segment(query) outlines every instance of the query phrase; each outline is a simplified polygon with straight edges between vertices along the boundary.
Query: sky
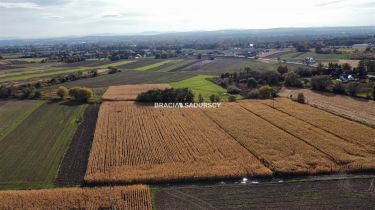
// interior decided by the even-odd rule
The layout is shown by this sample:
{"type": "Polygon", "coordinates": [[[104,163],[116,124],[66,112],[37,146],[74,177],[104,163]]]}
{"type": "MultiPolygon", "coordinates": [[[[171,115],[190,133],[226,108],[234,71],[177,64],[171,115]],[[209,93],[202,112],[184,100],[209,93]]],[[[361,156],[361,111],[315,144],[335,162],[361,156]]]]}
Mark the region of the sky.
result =
{"type": "Polygon", "coordinates": [[[294,27],[354,26],[366,26],[375,25],[375,0],[252,0],[131,0],[5,0],[0,0],[0,38],[36,38],[91,35],[136,34],[146,32],[162,32],[208,30],[235,29],[256,29],[294,27]]]}

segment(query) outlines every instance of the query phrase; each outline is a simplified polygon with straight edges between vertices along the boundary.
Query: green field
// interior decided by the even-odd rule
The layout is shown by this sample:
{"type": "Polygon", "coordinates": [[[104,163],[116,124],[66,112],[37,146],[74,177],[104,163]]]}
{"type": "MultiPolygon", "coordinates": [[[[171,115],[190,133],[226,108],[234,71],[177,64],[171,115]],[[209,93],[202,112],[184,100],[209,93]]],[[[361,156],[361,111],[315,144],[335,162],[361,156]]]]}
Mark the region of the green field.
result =
{"type": "Polygon", "coordinates": [[[198,95],[201,94],[204,98],[207,103],[211,100],[209,99],[212,94],[218,94],[221,96],[221,100],[223,101],[227,101],[227,95],[225,95],[227,91],[227,90],[205,79],[211,76],[203,75],[197,75],[197,76],[177,82],[169,84],[174,88],[188,88],[192,90],[195,96],[195,99],[198,100],[198,95]]]}
{"type": "Polygon", "coordinates": [[[169,63],[170,62],[172,61],[168,60],[165,60],[167,61],[163,61],[149,65],[144,66],[136,68],[135,70],[140,71],[146,71],[150,70],[154,68],[156,68],[169,63]]]}
{"type": "Polygon", "coordinates": [[[44,102],[40,101],[26,100],[24,101],[4,101],[0,103],[0,141],[8,134],[13,130],[24,120],[44,102]]]}
{"type": "Polygon", "coordinates": [[[43,188],[52,187],[58,172],[59,165],[79,123],[86,105],[77,105],[66,102],[51,102],[43,104],[33,112],[6,136],[0,142],[0,189],[16,189],[43,188]]]}
{"type": "Polygon", "coordinates": [[[26,80],[36,78],[48,77],[63,74],[88,71],[92,70],[103,69],[110,67],[117,67],[128,64],[134,62],[134,60],[124,60],[116,62],[110,63],[100,64],[93,66],[83,66],[61,67],[50,64],[39,64],[15,65],[21,68],[17,69],[7,70],[0,71],[0,82],[6,82],[13,81],[26,80]]]}

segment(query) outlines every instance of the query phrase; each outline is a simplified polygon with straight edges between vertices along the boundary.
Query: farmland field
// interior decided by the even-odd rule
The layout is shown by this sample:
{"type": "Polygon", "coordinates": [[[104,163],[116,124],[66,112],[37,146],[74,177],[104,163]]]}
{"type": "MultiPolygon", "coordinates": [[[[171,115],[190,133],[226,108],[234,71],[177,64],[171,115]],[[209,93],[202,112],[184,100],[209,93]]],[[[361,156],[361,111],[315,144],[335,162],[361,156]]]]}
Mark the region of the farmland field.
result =
{"type": "Polygon", "coordinates": [[[60,165],[58,175],[54,183],[55,186],[63,187],[68,186],[76,186],[82,185],[84,181],[84,177],[87,167],[88,159],[93,138],[94,135],[96,122],[99,109],[99,105],[89,104],[86,109],[83,116],[83,120],[77,128],[71,143],[68,148],[60,165]]]}
{"type": "Polygon", "coordinates": [[[139,67],[134,70],[141,71],[146,71],[150,70],[154,68],[157,68],[164,65],[169,63],[171,61],[169,60],[164,60],[166,61],[161,61],[153,64],[140,67],[139,67]]]}
{"type": "MultiPolygon", "coordinates": [[[[279,111],[271,106],[267,106],[260,101],[245,101],[240,102],[241,106],[273,125],[292,135],[330,157],[337,164],[341,171],[346,171],[375,170],[375,147],[371,148],[371,147],[349,141],[329,132],[325,131],[319,127],[310,124],[304,121],[304,119],[298,119],[285,113],[279,111]]],[[[312,109],[308,112],[314,114],[315,110],[312,109]]],[[[357,132],[365,132],[363,129],[361,130],[357,130],[357,132]]],[[[347,127],[348,131],[353,128],[347,127]]],[[[341,126],[343,124],[338,122],[341,126]]]]}
{"type": "Polygon", "coordinates": [[[90,155],[88,167],[85,177],[85,183],[128,183],[196,180],[214,178],[226,178],[248,176],[261,176],[271,175],[271,171],[206,116],[198,109],[156,109],[151,106],[136,105],[130,102],[105,102],[101,105],[92,148],[90,155]]]}
{"type": "Polygon", "coordinates": [[[226,94],[227,90],[205,79],[211,76],[201,75],[197,75],[197,76],[177,82],[169,84],[174,88],[188,88],[192,90],[195,96],[195,100],[198,101],[198,95],[200,94],[204,97],[205,101],[209,101],[209,97],[213,94],[219,94],[224,102],[225,101],[227,100],[227,96],[223,94],[226,94]]]}
{"type": "Polygon", "coordinates": [[[338,171],[337,164],[327,155],[321,152],[292,135],[277,127],[265,120],[243,108],[239,103],[227,103],[222,105],[219,109],[207,109],[203,110],[206,114],[253,154],[263,161],[264,164],[275,172],[282,174],[308,174],[334,172],[338,171]]]}
{"type": "MultiPolygon", "coordinates": [[[[197,73],[191,72],[170,72],[148,71],[141,72],[139,71],[132,71],[128,70],[114,74],[107,75],[91,78],[73,81],[64,83],[63,85],[68,87],[83,86],[92,88],[96,88],[112,86],[116,85],[137,84],[146,84],[165,83],[169,83],[178,81],[186,79],[191,77],[197,75],[197,73]]],[[[59,85],[48,87],[45,89],[52,89],[56,90],[59,85]]]]}
{"type": "Polygon", "coordinates": [[[44,102],[40,101],[36,101],[28,100],[26,101],[0,101],[0,141],[8,134],[14,129],[24,120],[44,102]]]}
{"type": "Polygon", "coordinates": [[[43,190],[19,191],[0,191],[0,209],[121,209],[144,210],[152,210],[152,205],[150,191],[148,186],[140,185],[133,185],[135,186],[117,187],[85,188],[67,188],[43,190]]]}
{"type": "Polygon", "coordinates": [[[130,63],[119,66],[117,66],[121,69],[130,70],[135,70],[135,69],[150,65],[152,65],[161,61],[157,59],[148,58],[144,58],[146,59],[139,59],[135,60],[135,62],[130,63]]]}
{"type": "Polygon", "coordinates": [[[110,101],[134,101],[140,93],[145,92],[149,90],[156,89],[165,89],[171,87],[167,84],[141,84],[139,85],[131,85],[111,86],[109,87],[102,97],[103,100],[110,101]]]}
{"type": "Polygon", "coordinates": [[[320,54],[313,52],[290,52],[280,55],[271,56],[271,57],[276,58],[280,57],[283,60],[293,61],[294,60],[302,60],[306,58],[307,57],[311,57],[317,60],[322,60],[320,61],[329,60],[342,60],[347,59],[349,58],[349,54],[320,54]]]}
{"type": "Polygon", "coordinates": [[[191,210],[200,209],[216,209],[220,210],[235,209],[334,209],[375,209],[374,179],[368,178],[360,179],[351,179],[319,181],[308,181],[275,183],[241,184],[208,185],[198,186],[178,186],[162,187],[155,189],[155,199],[156,209],[170,210],[179,209],[191,210]]]}
{"type": "Polygon", "coordinates": [[[341,95],[337,95],[332,93],[321,92],[304,89],[291,89],[283,88],[279,93],[280,96],[288,97],[291,95],[295,96],[299,93],[303,93],[306,99],[307,103],[311,105],[346,118],[360,122],[375,128],[375,101],[368,100],[341,95]]]}
{"type": "Polygon", "coordinates": [[[102,62],[104,63],[99,62],[95,65],[91,66],[80,65],[76,66],[65,66],[60,64],[56,65],[56,63],[52,64],[45,64],[35,63],[24,65],[15,65],[19,68],[8,70],[2,70],[0,73],[0,82],[4,82],[24,80],[39,78],[45,77],[49,77],[62,74],[66,74],[70,73],[81,72],[92,70],[105,69],[110,66],[112,67],[116,67],[120,66],[134,62],[133,60],[123,60],[116,62],[102,62]]]}
{"type": "Polygon", "coordinates": [[[14,129],[0,141],[0,188],[5,189],[20,189],[32,188],[51,187],[57,174],[59,165],[67,148],[70,143],[83,112],[86,107],[85,105],[76,105],[69,103],[45,103],[33,112],[14,129]]]}
{"type": "Polygon", "coordinates": [[[310,106],[300,104],[287,99],[279,99],[274,102],[274,106],[271,101],[265,101],[263,102],[273,107],[278,110],[288,114],[298,119],[300,119],[310,124],[318,127],[328,132],[336,135],[345,140],[353,143],[362,145],[370,149],[370,150],[374,150],[375,146],[374,135],[375,137],[375,129],[340,117],[330,113],[314,108],[310,106]]]}

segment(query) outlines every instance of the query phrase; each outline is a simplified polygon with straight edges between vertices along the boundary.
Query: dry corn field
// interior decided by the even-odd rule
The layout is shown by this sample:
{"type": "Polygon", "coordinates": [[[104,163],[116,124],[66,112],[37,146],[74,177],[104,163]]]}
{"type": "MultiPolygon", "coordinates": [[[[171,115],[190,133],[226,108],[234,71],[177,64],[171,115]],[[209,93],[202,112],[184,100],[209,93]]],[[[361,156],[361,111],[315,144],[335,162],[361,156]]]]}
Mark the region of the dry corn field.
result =
{"type": "MultiPolygon", "coordinates": [[[[264,101],[245,101],[240,103],[242,107],[254,114],[267,121],[271,124],[292,135],[314,148],[330,157],[340,168],[341,171],[354,171],[375,169],[375,152],[374,148],[343,139],[339,136],[324,130],[317,126],[308,123],[303,120],[282,112],[272,107],[272,103],[270,106],[264,104],[264,101]]],[[[315,115],[319,110],[312,108],[304,113],[310,113],[315,115]]],[[[333,125],[343,128],[343,124],[338,121],[333,125]]],[[[353,127],[347,127],[345,128],[351,130],[353,127]]],[[[284,107],[286,108],[291,106],[286,105],[284,107]]],[[[360,129],[355,132],[361,132],[361,129],[360,129]]],[[[300,108],[296,108],[296,110],[301,110],[300,108]]],[[[278,102],[276,106],[279,107],[278,102]]]]}
{"type": "Polygon", "coordinates": [[[7,191],[0,191],[0,209],[118,209],[141,210],[151,210],[152,208],[151,194],[148,186],[140,185],[135,185],[133,186],[120,187],[82,188],[67,188],[43,190],[7,191]]]}
{"type": "Polygon", "coordinates": [[[102,97],[103,100],[110,101],[133,101],[137,98],[138,94],[149,90],[156,89],[161,89],[170,88],[169,84],[139,84],[137,85],[131,85],[111,86],[109,87],[102,97]]]}
{"type": "Polygon", "coordinates": [[[270,168],[277,173],[288,174],[296,174],[336,172],[339,170],[336,163],[327,155],[302,141],[296,137],[273,125],[242,107],[239,103],[227,103],[222,105],[219,109],[205,109],[204,112],[227,132],[235,138],[240,143],[259,158],[270,168]]]}
{"type": "Polygon", "coordinates": [[[215,178],[226,178],[247,176],[272,175],[271,171],[210,119],[199,109],[157,109],[152,106],[138,105],[131,102],[104,102],[101,106],[97,123],[92,149],[90,154],[88,167],[85,177],[86,183],[108,183],[112,182],[123,183],[130,183],[204,179],[215,178]]]}
{"type": "MultiPolygon", "coordinates": [[[[359,123],[351,121],[319,109],[310,106],[297,103],[287,99],[280,98],[275,101],[274,105],[275,109],[285,113],[310,124],[320,128],[345,140],[352,143],[361,145],[367,148],[371,151],[375,151],[375,129],[359,123]]],[[[264,101],[265,104],[272,106],[272,101],[264,101]]]]}

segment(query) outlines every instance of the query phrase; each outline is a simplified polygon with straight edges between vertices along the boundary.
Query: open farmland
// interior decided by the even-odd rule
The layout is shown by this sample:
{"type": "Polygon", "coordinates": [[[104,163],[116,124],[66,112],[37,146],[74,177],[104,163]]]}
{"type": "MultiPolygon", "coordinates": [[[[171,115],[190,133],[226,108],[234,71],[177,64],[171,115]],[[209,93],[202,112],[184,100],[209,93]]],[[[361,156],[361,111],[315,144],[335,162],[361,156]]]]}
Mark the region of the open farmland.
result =
{"type": "Polygon", "coordinates": [[[120,66],[134,62],[134,60],[121,60],[123,61],[112,62],[102,61],[90,66],[90,65],[86,66],[81,63],[80,65],[76,64],[71,64],[71,66],[63,66],[66,64],[46,63],[43,64],[39,63],[35,63],[20,65],[12,65],[18,68],[8,70],[4,70],[0,71],[0,82],[4,82],[26,80],[53,76],[57,75],[73,73],[78,72],[82,72],[94,70],[106,69],[110,66],[112,67],[116,67],[120,66]]]}
{"type": "Polygon", "coordinates": [[[156,89],[165,89],[171,87],[167,84],[142,84],[138,85],[130,85],[114,86],[110,86],[107,90],[102,97],[103,100],[110,101],[134,101],[140,93],[145,92],[149,90],[156,89]]]}
{"type": "Polygon", "coordinates": [[[306,99],[306,102],[311,105],[343,117],[348,118],[352,120],[360,122],[375,128],[375,101],[368,100],[341,95],[335,95],[337,94],[315,91],[304,89],[293,89],[283,88],[278,94],[285,97],[290,97],[290,95],[295,97],[299,93],[303,93],[306,99]]]}
{"type": "MultiPolygon", "coordinates": [[[[116,85],[137,84],[148,84],[169,83],[174,82],[186,79],[191,77],[197,75],[197,73],[191,72],[170,72],[148,71],[141,72],[139,71],[132,71],[128,70],[130,71],[125,71],[114,74],[104,75],[102,76],[68,82],[64,83],[63,85],[68,87],[83,86],[92,88],[96,88],[112,86],[116,85]]],[[[59,85],[54,85],[56,86],[51,86],[45,89],[52,89],[56,90],[59,85]]]]}
{"type": "Polygon", "coordinates": [[[271,175],[271,171],[213,122],[198,109],[156,109],[151,106],[139,105],[129,102],[104,102],[100,109],[94,140],[84,181],[89,184],[100,183],[130,183],[197,180],[215,178],[226,178],[248,176],[262,176],[271,175]]]}
{"type": "Polygon", "coordinates": [[[135,186],[117,187],[85,188],[67,188],[44,190],[18,191],[0,191],[0,209],[120,209],[143,210],[152,210],[152,205],[150,191],[148,187],[143,185],[133,185],[135,186]]]}
{"type": "Polygon", "coordinates": [[[374,178],[364,178],[362,179],[354,179],[310,181],[275,183],[241,184],[208,185],[198,186],[175,186],[163,187],[155,189],[155,203],[156,209],[170,210],[181,209],[188,210],[205,209],[209,210],[248,209],[375,209],[374,178]]]}
{"type": "Polygon", "coordinates": [[[164,65],[170,63],[168,62],[172,62],[170,60],[166,60],[164,61],[160,61],[156,63],[140,67],[139,67],[134,70],[141,71],[146,71],[150,70],[154,68],[157,68],[164,65]]]}
{"type": "MultiPolygon", "coordinates": [[[[201,74],[217,75],[222,73],[231,72],[236,72],[243,71],[245,67],[249,67],[254,70],[259,71],[276,71],[279,65],[278,63],[266,63],[261,60],[250,59],[238,58],[218,58],[214,60],[204,60],[200,62],[195,63],[178,71],[184,71],[197,72],[201,74]]],[[[288,67],[291,71],[301,66],[300,65],[292,64],[288,64],[288,67]]]]}
{"type": "Polygon", "coordinates": [[[95,104],[89,104],[86,109],[83,116],[83,122],[81,122],[77,128],[70,145],[64,156],[64,157],[60,165],[58,175],[54,183],[55,186],[63,187],[68,186],[76,186],[82,185],[84,181],[84,177],[87,167],[88,159],[93,138],[95,130],[95,127],[99,109],[99,105],[95,104]]]}
{"type": "Polygon", "coordinates": [[[117,66],[121,69],[128,70],[134,70],[138,68],[140,68],[146,66],[152,65],[161,61],[157,59],[147,58],[143,58],[145,59],[139,59],[135,60],[135,62],[130,63],[119,66],[117,66]]]}
{"type": "Polygon", "coordinates": [[[33,112],[14,129],[0,141],[0,188],[5,189],[16,189],[51,187],[57,174],[59,166],[65,152],[69,145],[80,120],[86,105],[75,105],[71,103],[63,104],[65,103],[45,103],[33,112]]]}
{"type": "Polygon", "coordinates": [[[263,161],[264,164],[275,172],[281,174],[307,174],[335,172],[338,171],[337,164],[327,155],[317,150],[294,136],[271,124],[267,121],[243,108],[239,103],[227,103],[222,105],[219,109],[207,109],[203,110],[206,114],[253,154],[263,161]]]}
{"type": "Polygon", "coordinates": [[[375,143],[374,139],[375,133],[375,129],[362,124],[351,121],[327,112],[318,109],[310,106],[297,103],[292,101],[288,99],[278,99],[274,102],[268,101],[263,102],[268,105],[273,107],[278,110],[288,114],[296,118],[304,121],[310,124],[320,128],[345,140],[349,142],[362,145],[373,151],[375,147],[375,143]]]}
{"type": "Polygon", "coordinates": [[[180,70],[195,63],[200,60],[188,59],[179,59],[175,60],[172,60],[168,63],[159,67],[151,69],[154,71],[171,72],[180,70]]]}
{"type": "Polygon", "coordinates": [[[221,97],[222,101],[226,101],[227,100],[227,96],[226,94],[227,90],[217,85],[212,82],[205,79],[211,76],[201,75],[197,75],[197,76],[177,82],[173,83],[170,85],[174,88],[188,88],[192,90],[195,96],[195,100],[198,101],[198,95],[201,94],[205,100],[205,101],[209,101],[210,96],[213,94],[219,94],[221,97]]]}
{"type": "Polygon", "coordinates": [[[14,129],[44,102],[40,101],[37,101],[29,100],[27,101],[0,101],[0,141],[8,134],[14,129]]]}
{"type": "MultiPolygon", "coordinates": [[[[242,101],[241,106],[273,125],[292,135],[330,157],[341,169],[339,170],[350,172],[363,170],[367,171],[375,169],[375,147],[371,147],[349,141],[338,136],[332,133],[327,132],[319,127],[310,124],[301,119],[296,118],[286,113],[281,112],[271,106],[263,104],[263,101],[242,101]]],[[[313,113],[316,111],[312,109],[309,112],[313,113]]],[[[361,129],[356,132],[363,132],[361,129]]],[[[351,127],[347,127],[347,129],[352,129],[351,127]]]]}
{"type": "Polygon", "coordinates": [[[273,58],[278,58],[279,56],[282,60],[293,61],[298,60],[302,60],[306,58],[307,57],[311,57],[315,59],[316,60],[322,61],[331,60],[342,60],[347,59],[349,58],[349,54],[333,54],[335,53],[327,54],[320,54],[313,52],[287,52],[289,53],[277,54],[279,55],[269,56],[273,58]]]}

